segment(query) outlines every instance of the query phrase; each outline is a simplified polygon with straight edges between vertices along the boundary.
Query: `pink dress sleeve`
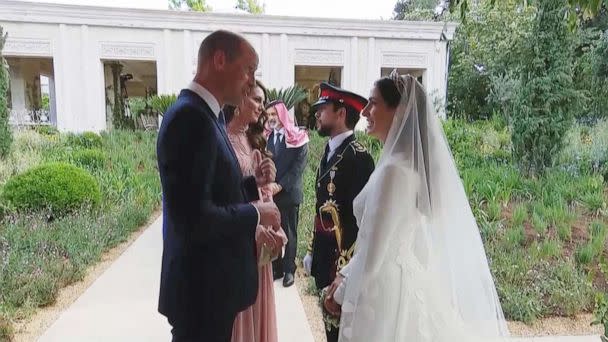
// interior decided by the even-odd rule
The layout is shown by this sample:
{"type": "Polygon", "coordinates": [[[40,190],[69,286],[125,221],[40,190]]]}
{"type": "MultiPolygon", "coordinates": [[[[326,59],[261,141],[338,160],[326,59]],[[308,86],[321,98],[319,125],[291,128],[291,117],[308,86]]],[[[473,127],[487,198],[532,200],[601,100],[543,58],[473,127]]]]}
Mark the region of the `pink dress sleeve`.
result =
{"type": "MultiPolygon", "coordinates": [[[[253,152],[247,141],[246,136],[231,136],[230,139],[242,171],[243,175],[247,176],[254,175],[256,166],[253,156],[253,152]]],[[[273,201],[273,197],[271,189],[267,186],[258,188],[260,196],[260,201],[269,202],[273,201]]],[[[287,237],[282,227],[278,232],[283,241],[284,246],[287,242],[287,237]]],[[[258,226],[256,230],[256,241],[258,241],[258,237],[264,227],[258,226]]],[[[262,245],[261,243],[256,243],[257,255],[260,256],[262,245]]],[[[273,257],[277,257],[281,252],[279,249],[273,257]]]]}

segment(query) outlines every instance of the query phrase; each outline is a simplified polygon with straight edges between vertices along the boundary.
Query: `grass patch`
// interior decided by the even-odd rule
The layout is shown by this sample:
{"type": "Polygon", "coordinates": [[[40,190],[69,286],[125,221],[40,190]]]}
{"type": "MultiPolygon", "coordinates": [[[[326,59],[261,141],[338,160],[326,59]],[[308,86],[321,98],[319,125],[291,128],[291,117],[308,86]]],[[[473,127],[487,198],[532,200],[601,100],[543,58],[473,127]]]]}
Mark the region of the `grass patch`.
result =
{"type": "Polygon", "coordinates": [[[540,246],[540,254],[541,258],[553,258],[558,257],[562,255],[562,247],[559,241],[552,239],[548,239],[550,240],[543,241],[540,246]]]}
{"type": "MultiPolygon", "coordinates": [[[[584,144],[568,137],[569,144],[558,160],[556,166],[537,178],[523,177],[512,159],[508,128],[490,121],[468,123],[450,119],[443,125],[482,237],[506,318],[530,323],[537,319],[555,315],[567,316],[591,311],[594,293],[603,289],[592,284],[605,284],[607,272],[593,272],[603,252],[606,239],[606,187],[602,174],[591,169],[586,160],[593,159],[600,167],[608,151],[608,139],[593,139],[594,144],[584,144]],[[573,158],[577,155],[585,157],[573,158]]],[[[325,140],[312,134],[308,166],[304,175],[305,195],[300,215],[299,256],[304,255],[314,216],[314,178],[317,165],[323,153],[325,140]]],[[[367,138],[363,141],[377,154],[380,145],[367,138]]],[[[606,137],[607,130],[592,128],[593,134],[606,137]]],[[[608,121],[600,121],[596,127],[608,127],[608,121]]],[[[581,130],[579,125],[572,130],[581,130]]]]}
{"type": "Polygon", "coordinates": [[[515,208],[515,209],[513,213],[512,220],[512,224],[515,226],[523,226],[524,223],[528,217],[528,212],[525,206],[521,205],[520,205],[515,208]]]}
{"type": "Polygon", "coordinates": [[[0,185],[10,178],[42,163],[62,161],[79,165],[87,164],[93,166],[89,170],[100,186],[101,202],[97,208],[83,208],[51,221],[43,214],[35,211],[24,213],[8,211],[0,226],[0,255],[3,261],[0,266],[0,339],[11,335],[11,322],[29,316],[36,308],[52,304],[55,300],[59,289],[84,277],[87,268],[99,261],[104,252],[129,238],[132,233],[147,222],[153,212],[159,206],[161,195],[160,184],[156,168],[156,132],[136,132],[116,131],[99,136],[89,134],[81,136],[56,134],[43,135],[29,130],[16,133],[16,143],[9,159],[20,160],[19,156],[25,156],[25,160],[16,167],[7,167],[3,162],[0,171],[0,185]],[[96,151],[80,153],[76,151],[96,151]]]}

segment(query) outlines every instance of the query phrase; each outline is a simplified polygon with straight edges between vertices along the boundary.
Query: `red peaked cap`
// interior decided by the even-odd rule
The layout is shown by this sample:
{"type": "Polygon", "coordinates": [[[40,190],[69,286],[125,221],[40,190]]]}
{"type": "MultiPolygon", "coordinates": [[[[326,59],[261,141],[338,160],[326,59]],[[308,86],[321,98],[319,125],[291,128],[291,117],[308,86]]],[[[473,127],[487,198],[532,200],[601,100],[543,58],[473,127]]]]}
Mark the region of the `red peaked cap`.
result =
{"type": "Polygon", "coordinates": [[[366,99],[361,96],[356,94],[331,85],[323,81],[320,85],[320,93],[318,101],[311,107],[316,108],[323,104],[331,102],[344,105],[347,109],[348,112],[355,114],[359,114],[368,103],[366,99]]]}

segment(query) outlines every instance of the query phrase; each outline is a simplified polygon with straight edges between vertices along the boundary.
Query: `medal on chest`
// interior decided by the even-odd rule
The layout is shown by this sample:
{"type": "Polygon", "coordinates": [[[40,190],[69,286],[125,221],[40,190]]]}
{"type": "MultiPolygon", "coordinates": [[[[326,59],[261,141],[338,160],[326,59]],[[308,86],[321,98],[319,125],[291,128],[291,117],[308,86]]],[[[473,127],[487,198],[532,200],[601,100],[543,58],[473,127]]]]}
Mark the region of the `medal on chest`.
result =
{"type": "Polygon", "coordinates": [[[329,174],[330,174],[330,181],[328,185],[327,186],[327,190],[330,197],[334,197],[333,196],[336,190],[336,186],[334,182],[333,183],[334,180],[337,168],[333,167],[329,174]]]}

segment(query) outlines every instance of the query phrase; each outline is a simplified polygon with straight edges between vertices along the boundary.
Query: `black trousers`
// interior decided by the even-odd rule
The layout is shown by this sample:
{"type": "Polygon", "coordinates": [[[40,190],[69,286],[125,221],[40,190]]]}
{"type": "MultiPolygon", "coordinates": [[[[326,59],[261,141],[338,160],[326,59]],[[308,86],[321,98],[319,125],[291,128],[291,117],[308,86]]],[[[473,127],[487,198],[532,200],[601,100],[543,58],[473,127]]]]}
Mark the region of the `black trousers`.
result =
{"type": "Polygon", "coordinates": [[[337,328],[332,327],[331,330],[325,330],[326,332],[327,342],[337,342],[339,337],[339,329],[337,328]]]}
{"type": "Polygon", "coordinates": [[[273,262],[273,269],[275,274],[291,273],[295,273],[296,267],[295,260],[297,248],[297,232],[299,212],[299,205],[285,205],[277,204],[278,207],[281,214],[281,219],[282,227],[286,234],[288,239],[285,249],[285,254],[277,259],[273,262]]]}
{"type": "Polygon", "coordinates": [[[171,332],[172,334],[172,342],[230,342],[231,340],[234,321],[237,314],[223,313],[220,311],[212,314],[202,315],[196,319],[196,322],[186,323],[181,323],[170,322],[173,328],[171,332]]]}

